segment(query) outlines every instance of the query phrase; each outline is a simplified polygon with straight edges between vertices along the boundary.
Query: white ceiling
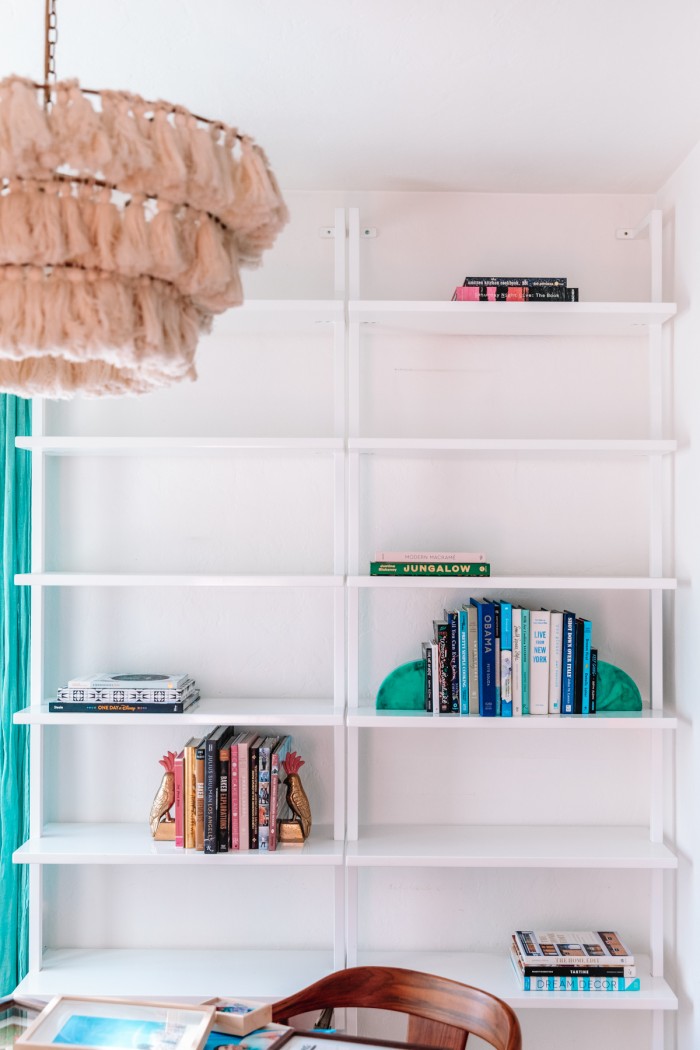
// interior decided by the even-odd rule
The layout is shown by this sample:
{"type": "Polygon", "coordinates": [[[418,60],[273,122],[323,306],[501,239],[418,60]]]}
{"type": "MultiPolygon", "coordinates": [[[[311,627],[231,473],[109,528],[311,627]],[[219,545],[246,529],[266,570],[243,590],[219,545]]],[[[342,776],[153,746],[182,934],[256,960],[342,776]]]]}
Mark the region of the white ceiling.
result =
{"type": "MultiPolygon", "coordinates": [[[[181,102],[201,114],[224,119],[253,135],[267,152],[284,189],[435,189],[544,192],[655,192],[700,137],[700,2],[694,0],[291,0],[57,0],[59,22],[58,75],[77,76],[86,87],[128,88],[145,96],[181,102]]],[[[39,78],[43,65],[43,0],[2,0],[0,75],[15,72],[39,78]]]]}

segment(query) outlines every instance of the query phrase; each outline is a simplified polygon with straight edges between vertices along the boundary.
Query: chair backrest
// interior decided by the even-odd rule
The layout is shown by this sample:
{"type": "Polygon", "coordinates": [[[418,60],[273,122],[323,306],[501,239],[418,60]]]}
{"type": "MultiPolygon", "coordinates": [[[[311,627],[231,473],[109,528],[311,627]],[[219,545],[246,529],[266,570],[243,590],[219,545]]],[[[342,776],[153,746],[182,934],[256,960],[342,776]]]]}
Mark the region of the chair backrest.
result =
{"type": "Polygon", "coordinates": [[[289,997],[273,1005],[273,1021],[285,1023],[299,1014],[328,1008],[369,1008],[402,1012],[409,1016],[406,1042],[452,1050],[464,1050],[468,1034],[472,1033],[499,1050],[521,1050],[520,1027],[515,1013],[505,1002],[485,991],[438,976],[400,968],[365,966],[337,971],[289,997]]]}

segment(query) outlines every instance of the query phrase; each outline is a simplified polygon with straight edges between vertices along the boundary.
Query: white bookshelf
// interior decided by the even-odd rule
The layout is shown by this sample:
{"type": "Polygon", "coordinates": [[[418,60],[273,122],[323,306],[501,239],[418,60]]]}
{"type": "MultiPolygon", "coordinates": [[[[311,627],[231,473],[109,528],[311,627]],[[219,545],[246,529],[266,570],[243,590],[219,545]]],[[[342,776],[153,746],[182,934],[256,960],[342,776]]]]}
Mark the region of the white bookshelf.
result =
{"type": "Polygon", "coordinates": [[[314,835],[302,845],[281,844],[273,853],[261,853],[256,850],[208,855],[192,850],[176,851],[172,843],[154,841],[145,822],[141,824],[117,823],[48,823],[39,838],[30,839],[15,852],[15,860],[20,863],[77,865],[90,864],[179,866],[228,865],[232,867],[269,865],[343,867],[344,842],[333,838],[333,828],[329,826],[314,826],[314,835]]]}
{"type": "Polygon", "coordinates": [[[506,955],[428,951],[424,952],[361,952],[358,956],[358,965],[383,965],[417,969],[422,966],[424,970],[441,974],[464,983],[484,987],[510,1004],[517,1011],[530,1008],[553,1010],[587,1010],[591,1009],[673,1011],[678,1009],[677,997],[663,978],[651,976],[649,958],[641,956],[638,960],[638,972],[642,978],[640,992],[616,993],[535,993],[519,991],[515,981],[511,964],[506,955]]]}
{"type": "MultiPolygon", "coordinates": [[[[489,989],[516,1008],[650,1010],[652,1050],[664,1047],[664,1012],[678,1009],[678,1000],[664,977],[664,933],[665,883],[679,863],[663,832],[665,742],[678,724],[663,702],[663,601],[678,587],[663,558],[664,465],[679,447],[663,430],[662,327],[676,315],[676,305],[661,301],[661,213],[652,213],[646,226],[650,237],[652,302],[526,303],[469,303],[362,299],[360,285],[359,218],[349,224],[356,270],[350,273],[348,397],[348,807],[346,847],[349,963],[395,965],[438,973],[489,989]],[[376,687],[367,694],[368,622],[381,633],[388,617],[405,615],[415,630],[421,596],[443,595],[453,609],[476,594],[521,592],[549,607],[575,608],[578,601],[645,601],[649,612],[648,683],[642,712],[611,712],[594,717],[442,718],[427,714],[375,710],[376,687]],[[647,572],[639,575],[591,572],[492,576],[487,579],[442,577],[382,578],[365,575],[372,549],[465,546],[442,536],[394,539],[376,531],[375,521],[392,522],[364,501],[382,498],[380,481],[369,482],[370,468],[385,482],[391,467],[407,477],[406,464],[413,464],[422,487],[418,499],[447,501],[451,483],[443,464],[482,463],[537,463],[541,456],[574,463],[639,462],[647,477],[647,503],[638,509],[649,518],[647,572]],[[494,871],[527,912],[528,880],[536,871],[607,871],[618,886],[633,872],[647,880],[649,958],[639,958],[642,992],[610,996],[520,992],[507,955],[433,951],[442,938],[426,914],[405,915],[428,939],[421,951],[367,950],[367,910],[378,920],[377,884],[421,907],[397,879],[402,868],[426,891],[429,870],[453,874],[448,884],[454,892],[456,872],[494,871]],[[544,731],[552,755],[567,741],[579,741],[583,761],[598,741],[646,742],[649,797],[646,820],[638,826],[607,826],[611,814],[601,814],[600,824],[539,826],[536,806],[521,826],[479,821],[479,803],[470,780],[463,825],[454,805],[450,822],[369,823],[366,814],[384,810],[367,792],[364,769],[394,745],[410,749],[409,763],[424,751],[427,759],[426,781],[440,777],[435,757],[444,741],[448,762],[469,761],[481,742],[500,741],[512,760],[516,739],[527,749],[544,731]],[[602,339],[612,361],[619,347],[631,368],[633,347],[649,377],[647,419],[632,437],[597,427],[575,437],[546,431],[546,415],[538,417],[540,433],[535,437],[509,420],[514,435],[498,435],[498,402],[492,402],[492,425],[476,434],[465,411],[465,433],[440,434],[445,422],[426,410],[425,418],[443,425],[435,434],[421,416],[413,434],[393,433],[376,406],[395,395],[389,383],[413,371],[436,397],[469,366],[496,372],[503,361],[542,351],[551,365],[555,346],[571,354],[591,348],[593,337],[602,339]],[[377,367],[381,394],[371,387],[365,372],[377,367]],[[431,491],[428,471],[438,470],[437,491],[431,491]],[[437,384],[440,371],[450,377],[437,384]]],[[[425,783],[418,770],[411,785],[404,785],[406,821],[425,783]]],[[[577,774],[559,769],[551,783],[577,790],[577,774]]],[[[467,548],[489,549],[488,535],[474,540],[467,527],[467,548]]],[[[457,396],[446,399],[452,414],[461,410],[457,396]]],[[[390,776],[398,776],[398,763],[389,761],[390,776]]],[[[542,512],[553,514],[551,493],[542,512]]],[[[466,883],[483,893],[486,882],[466,883]]],[[[426,514],[415,515],[425,531],[426,514]]],[[[458,429],[451,415],[446,427],[458,429]]]]}
{"type": "MultiPolygon", "coordinates": [[[[660,301],[558,304],[408,302],[362,300],[359,289],[359,217],[354,209],[336,214],[336,257],[345,299],[304,301],[260,300],[228,314],[212,339],[238,333],[254,337],[310,336],[329,339],[334,365],[332,437],[206,437],[60,436],[45,433],[38,403],[33,437],[17,441],[33,457],[33,569],[16,581],[32,588],[32,705],[14,717],[29,728],[32,801],[30,837],[14,858],[30,866],[30,972],[19,988],[25,994],[202,995],[233,994],[279,998],[346,964],[379,963],[435,972],[487,988],[519,1008],[648,1010],[653,1014],[653,1050],[663,1048],[662,1013],[677,1008],[677,999],[663,977],[664,879],[678,867],[675,853],[663,835],[664,741],[678,723],[664,705],[662,671],[662,599],[676,590],[677,580],[663,571],[660,508],[650,514],[648,572],[643,575],[543,574],[441,579],[368,577],[359,552],[367,515],[360,482],[361,467],[372,457],[439,460],[498,455],[502,460],[550,456],[647,461],[654,507],[662,508],[662,462],[678,448],[661,430],[660,390],[651,396],[649,434],[637,437],[443,437],[363,436],[360,427],[362,349],[375,333],[403,339],[454,336],[454,343],[484,336],[554,339],[597,336],[636,341],[641,355],[648,348],[652,376],[659,376],[662,325],[673,318],[676,305],[660,301]],[[513,719],[451,718],[376,710],[373,696],[360,695],[361,669],[367,658],[360,639],[363,601],[429,599],[434,589],[457,594],[516,591],[616,597],[633,594],[650,602],[649,682],[643,712],[513,719]],[[47,568],[44,551],[47,524],[44,498],[46,461],[58,457],[218,457],[273,454],[331,456],[333,463],[333,571],[322,575],[70,572],[47,568]],[[82,589],[227,589],[248,595],[257,590],[328,591],[333,605],[333,692],[324,698],[208,697],[182,715],[51,715],[44,686],[46,603],[82,589]],[[305,847],[287,847],[270,856],[176,854],[171,844],[153,842],[144,823],[44,821],[45,763],[57,734],[117,727],[173,730],[220,724],[327,730],[334,823],[315,827],[305,847]],[[526,905],[528,871],[606,871],[613,880],[635,871],[649,877],[649,959],[643,959],[641,993],[589,995],[521,993],[518,989],[506,953],[434,952],[432,942],[412,952],[365,950],[360,935],[366,890],[359,885],[363,873],[402,868],[511,871],[526,905]],[[391,748],[393,735],[410,730],[410,738],[435,749],[450,737],[467,750],[472,742],[524,740],[545,731],[553,743],[581,738],[583,749],[607,740],[648,742],[650,801],[645,825],[595,825],[511,825],[466,822],[390,824],[361,820],[365,750],[373,740],[391,748]],[[60,865],[182,869],[183,885],[193,886],[203,870],[257,871],[285,869],[277,884],[283,896],[296,868],[324,869],[333,883],[332,946],[323,951],[206,950],[200,943],[174,949],[45,947],[43,936],[44,869],[60,865]],[[348,277],[339,261],[349,222],[348,277]]],[[[658,269],[658,243],[654,241],[652,263],[658,269]]]]}
{"type": "Polygon", "coordinates": [[[291,727],[318,726],[342,728],[345,720],[344,708],[334,704],[333,698],[323,699],[291,698],[282,700],[274,698],[243,699],[202,698],[195,706],[177,714],[142,713],[136,714],[65,713],[49,712],[49,699],[42,704],[27,707],[14,715],[15,724],[36,725],[175,725],[179,726],[250,725],[261,727],[287,726],[291,727]]]}
{"type": "MultiPolygon", "coordinates": [[[[336,962],[333,952],[316,950],[261,950],[254,948],[245,951],[204,948],[194,946],[186,948],[151,949],[111,949],[71,948],[49,949],[44,953],[41,971],[29,976],[18,986],[17,994],[49,997],[58,994],[104,996],[107,988],[113,997],[188,998],[199,1000],[213,996],[229,996],[231,988],[240,989],[240,996],[258,998],[274,1001],[285,996],[291,984],[302,987],[315,981],[334,969],[336,962]]],[[[193,869],[187,868],[190,877],[193,869]]]]}
{"type": "Polygon", "coordinates": [[[647,830],[639,827],[498,826],[410,825],[361,825],[357,840],[347,844],[347,863],[349,867],[417,867],[432,866],[447,867],[591,869],[675,869],[678,865],[676,856],[666,844],[650,842],[647,830]]]}
{"type": "Polygon", "coordinates": [[[648,707],[638,712],[601,711],[594,718],[581,715],[558,715],[515,717],[510,719],[471,717],[442,717],[420,711],[407,713],[395,710],[378,710],[375,705],[363,704],[347,710],[347,727],[383,730],[411,729],[420,732],[474,733],[493,732],[505,733],[540,732],[608,733],[612,730],[654,732],[665,729],[674,730],[678,727],[676,717],[648,707]]]}
{"type": "Polygon", "coordinates": [[[676,305],[672,303],[629,303],[607,302],[551,303],[512,303],[502,302],[484,303],[417,301],[373,301],[351,300],[349,306],[350,321],[371,330],[408,334],[445,335],[581,336],[604,335],[635,337],[649,332],[654,326],[663,324],[676,314],[676,305]]]}

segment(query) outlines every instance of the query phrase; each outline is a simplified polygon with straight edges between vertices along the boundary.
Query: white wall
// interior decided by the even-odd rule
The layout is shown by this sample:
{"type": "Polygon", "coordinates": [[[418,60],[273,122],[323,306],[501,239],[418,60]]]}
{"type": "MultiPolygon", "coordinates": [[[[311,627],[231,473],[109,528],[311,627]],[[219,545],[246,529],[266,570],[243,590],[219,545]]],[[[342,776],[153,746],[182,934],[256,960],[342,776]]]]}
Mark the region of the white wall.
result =
{"type": "Polygon", "coordinates": [[[698,412],[700,313],[697,291],[700,283],[700,143],[659,192],[659,205],[664,209],[665,273],[666,295],[678,301],[679,314],[674,326],[673,344],[668,347],[668,371],[673,401],[669,407],[679,444],[673,486],[675,498],[674,554],[679,587],[675,601],[675,614],[668,642],[674,659],[670,662],[675,678],[670,683],[678,712],[675,831],[679,859],[676,910],[678,965],[674,983],[680,999],[679,1024],[679,1047],[700,1046],[700,1024],[696,999],[698,984],[697,944],[700,933],[700,912],[697,905],[700,883],[697,866],[700,844],[696,802],[700,785],[700,745],[697,732],[697,702],[698,678],[695,658],[700,617],[700,600],[696,584],[700,563],[700,512],[699,459],[700,417],[698,412]]]}
{"type": "MultiPolygon", "coordinates": [[[[360,205],[363,223],[378,228],[378,238],[362,242],[363,297],[446,299],[468,271],[566,275],[586,300],[649,298],[648,243],[616,240],[615,228],[636,225],[653,203],[644,196],[528,196],[409,193],[291,194],[292,222],[262,269],[245,281],[252,297],[332,297],[332,243],[317,236],[338,205],[360,205]]],[[[244,454],[227,459],[59,460],[51,464],[49,569],[330,572],[332,476],[326,459],[244,454]]],[[[575,572],[647,574],[646,468],[644,462],[517,455],[446,461],[369,459],[362,467],[362,560],[375,549],[408,546],[484,548],[498,573],[575,572]]],[[[362,435],[647,436],[648,397],[645,340],[373,339],[362,348],[362,435]]],[[[361,739],[361,820],[453,823],[648,824],[648,741],[645,733],[518,736],[479,734],[478,745],[440,733],[433,742],[416,733],[364,733],[361,739]]],[[[331,607],[325,595],[78,591],[50,597],[48,692],[77,671],[160,665],[194,671],[207,695],[322,696],[331,694],[331,607]]],[[[76,872],[59,868],[49,875],[48,944],[189,944],[233,945],[324,946],[330,939],[331,887],[328,873],[235,872],[156,873],[143,866],[131,877],[114,868],[79,872],[81,896],[68,891],[76,872]]],[[[360,946],[503,950],[516,927],[619,928],[638,952],[648,951],[648,875],[618,872],[515,872],[391,869],[362,873],[360,946]]],[[[332,381],[328,340],[230,339],[223,335],[201,345],[199,382],[136,401],[75,402],[50,406],[50,429],[57,433],[332,435],[332,381]]],[[[184,742],[178,728],[85,732],[54,728],[47,799],[48,819],[142,819],[156,788],[159,754],[184,742]]],[[[386,592],[362,595],[360,695],[372,696],[393,666],[416,657],[434,619],[455,594],[386,592]]],[[[649,1018],[633,1011],[570,1013],[532,1010],[522,1015],[526,1047],[630,1050],[649,1045],[649,1018]]],[[[552,607],[571,607],[592,619],[601,658],[621,665],[648,688],[646,595],[551,594],[552,607]]],[[[297,731],[315,817],[331,820],[331,733],[297,731]]],[[[692,434],[692,384],[687,381],[686,427],[692,434]]],[[[688,492],[690,462],[680,460],[688,492]]],[[[681,681],[693,670],[682,660],[681,681]]]]}

